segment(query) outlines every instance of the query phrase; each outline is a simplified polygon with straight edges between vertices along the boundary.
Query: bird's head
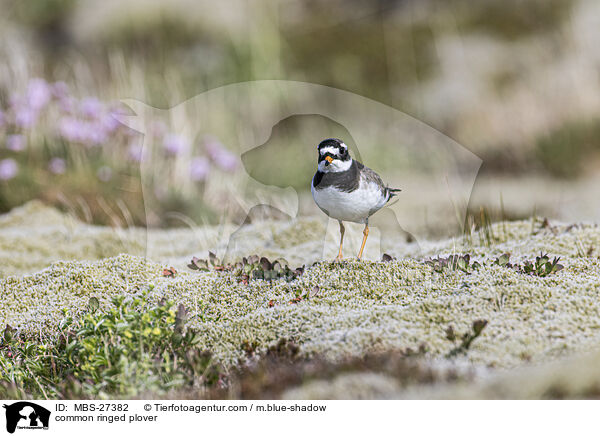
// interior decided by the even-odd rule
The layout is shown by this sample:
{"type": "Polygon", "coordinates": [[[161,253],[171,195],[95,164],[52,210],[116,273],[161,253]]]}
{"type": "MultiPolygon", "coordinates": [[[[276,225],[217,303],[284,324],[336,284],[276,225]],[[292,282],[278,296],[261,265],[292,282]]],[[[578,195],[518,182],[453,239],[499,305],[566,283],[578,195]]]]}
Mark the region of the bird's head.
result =
{"type": "Polygon", "coordinates": [[[318,169],[322,172],[334,172],[345,171],[349,169],[352,163],[352,159],[347,146],[344,142],[339,139],[333,138],[322,140],[322,142],[318,145],[318,169]]]}

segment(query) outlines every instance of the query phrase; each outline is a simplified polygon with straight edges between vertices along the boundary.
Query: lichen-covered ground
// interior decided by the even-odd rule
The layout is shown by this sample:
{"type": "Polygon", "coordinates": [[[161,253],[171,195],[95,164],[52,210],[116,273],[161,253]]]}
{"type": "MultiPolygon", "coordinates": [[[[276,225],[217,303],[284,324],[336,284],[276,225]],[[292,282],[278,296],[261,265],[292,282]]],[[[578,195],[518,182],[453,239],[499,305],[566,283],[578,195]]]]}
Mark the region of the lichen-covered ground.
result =
{"type": "MultiPolygon", "coordinates": [[[[193,250],[198,230],[118,230],[88,226],[34,201],[0,218],[1,300],[0,323],[45,336],[55,331],[65,309],[75,315],[86,307],[90,297],[98,297],[102,309],[115,294],[134,294],[151,287],[149,298],[169,298],[190,308],[190,324],[202,331],[201,347],[211,350],[219,361],[228,366],[244,356],[242,345],[245,341],[264,349],[283,338],[299,342],[302,355],[318,355],[333,361],[370,352],[424,348],[423,364],[464,374],[462,382],[404,388],[380,374],[366,372],[346,373],[328,380],[313,380],[286,392],[286,398],[386,398],[397,397],[454,398],[528,398],[543,397],[549,390],[556,396],[590,395],[600,384],[600,374],[591,362],[599,355],[584,357],[600,345],[600,228],[592,224],[571,225],[528,221],[495,224],[486,238],[483,231],[466,238],[408,244],[399,240],[388,253],[397,258],[391,262],[347,260],[339,264],[327,261],[308,267],[301,277],[293,282],[252,280],[246,285],[228,272],[194,272],[184,266],[192,255],[206,256],[193,250]],[[494,258],[509,251],[513,263],[535,258],[541,251],[560,257],[565,269],[547,277],[528,276],[490,262],[494,258]],[[473,259],[486,263],[479,270],[434,272],[422,259],[432,256],[447,256],[454,253],[470,253],[473,259]],[[489,323],[465,354],[447,357],[456,344],[445,338],[449,325],[459,334],[470,331],[473,320],[486,319],[489,323]],[[295,296],[308,294],[318,285],[318,295],[291,304],[295,296]],[[179,271],[175,277],[163,277],[163,268],[173,266],[179,271]]],[[[231,255],[265,254],[271,257],[286,257],[292,263],[308,252],[321,250],[324,230],[320,221],[305,218],[290,222],[273,222],[248,225],[237,232],[243,241],[231,255]]],[[[205,234],[219,234],[220,229],[202,229],[205,234]]]]}

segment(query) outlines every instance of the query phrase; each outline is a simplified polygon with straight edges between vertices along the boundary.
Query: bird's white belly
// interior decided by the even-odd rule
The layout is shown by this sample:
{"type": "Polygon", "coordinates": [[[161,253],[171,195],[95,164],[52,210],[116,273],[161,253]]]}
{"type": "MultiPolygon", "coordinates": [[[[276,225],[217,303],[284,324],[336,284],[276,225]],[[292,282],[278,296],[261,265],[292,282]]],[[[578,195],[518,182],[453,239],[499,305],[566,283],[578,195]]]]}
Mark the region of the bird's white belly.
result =
{"type": "Polygon", "coordinates": [[[343,221],[347,221],[360,223],[364,223],[367,218],[385,204],[385,200],[379,188],[376,184],[363,182],[357,190],[350,192],[343,192],[333,187],[329,187],[318,190],[311,186],[312,195],[317,205],[332,218],[343,221]]]}

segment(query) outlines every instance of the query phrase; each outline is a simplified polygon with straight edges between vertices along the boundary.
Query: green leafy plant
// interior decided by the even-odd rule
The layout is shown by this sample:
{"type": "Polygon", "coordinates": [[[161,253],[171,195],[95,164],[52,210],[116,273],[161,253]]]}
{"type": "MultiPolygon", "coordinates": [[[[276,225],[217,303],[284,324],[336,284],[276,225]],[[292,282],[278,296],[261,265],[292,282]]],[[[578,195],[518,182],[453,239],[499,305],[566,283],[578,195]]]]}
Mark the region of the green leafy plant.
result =
{"type": "Polygon", "coordinates": [[[270,281],[282,278],[289,282],[296,279],[304,273],[304,266],[293,269],[290,268],[288,263],[285,259],[281,258],[271,261],[264,257],[260,257],[257,255],[252,255],[248,257],[243,257],[242,261],[231,264],[222,264],[214,253],[209,252],[209,259],[205,260],[194,257],[188,265],[190,269],[202,272],[207,272],[211,270],[218,271],[227,271],[231,272],[238,277],[240,281],[246,284],[252,279],[258,279],[270,281]]]}
{"type": "Polygon", "coordinates": [[[451,271],[461,271],[469,275],[483,266],[496,265],[509,268],[523,274],[532,275],[539,277],[545,277],[558,272],[565,268],[559,262],[561,257],[555,257],[551,260],[547,254],[542,253],[532,261],[527,260],[520,264],[518,263],[514,264],[510,262],[510,254],[506,253],[490,261],[483,260],[481,263],[477,261],[471,262],[471,257],[469,254],[463,255],[451,255],[447,257],[430,258],[424,262],[432,267],[434,272],[442,273],[446,270],[451,271]]]}
{"type": "Polygon", "coordinates": [[[461,335],[457,335],[452,326],[449,326],[446,330],[446,338],[452,342],[460,341],[457,346],[450,351],[447,355],[447,357],[453,357],[460,354],[466,354],[475,339],[479,337],[488,323],[488,321],[483,319],[473,321],[471,330],[461,335]]]}
{"type": "Polygon", "coordinates": [[[554,274],[564,269],[563,265],[559,263],[561,257],[554,257],[551,261],[547,254],[542,253],[534,259],[536,260],[534,261],[525,260],[522,264],[514,264],[510,263],[510,254],[506,253],[494,260],[493,264],[513,269],[519,273],[541,277],[546,277],[552,274],[554,274]]]}
{"type": "Polygon", "coordinates": [[[468,274],[475,270],[479,269],[482,265],[477,261],[471,262],[471,257],[468,253],[464,255],[453,255],[443,258],[438,256],[437,258],[431,258],[425,261],[426,264],[432,267],[435,272],[442,273],[445,269],[453,271],[462,271],[468,274]]]}
{"type": "Polygon", "coordinates": [[[101,313],[97,298],[92,297],[88,305],[89,312],[76,322],[72,317],[65,317],[60,324],[60,335],[55,340],[44,343],[34,339],[17,337],[11,328],[6,328],[0,351],[0,392],[13,396],[16,391],[20,396],[41,395],[46,398],[125,396],[132,396],[144,392],[160,392],[176,387],[204,385],[211,386],[219,380],[219,369],[213,362],[211,355],[198,348],[199,336],[197,331],[185,328],[187,313],[182,304],[176,310],[172,303],[164,300],[155,305],[148,305],[144,294],[130,299],[120,296],[113,299],[111,308],[101,313]]]}

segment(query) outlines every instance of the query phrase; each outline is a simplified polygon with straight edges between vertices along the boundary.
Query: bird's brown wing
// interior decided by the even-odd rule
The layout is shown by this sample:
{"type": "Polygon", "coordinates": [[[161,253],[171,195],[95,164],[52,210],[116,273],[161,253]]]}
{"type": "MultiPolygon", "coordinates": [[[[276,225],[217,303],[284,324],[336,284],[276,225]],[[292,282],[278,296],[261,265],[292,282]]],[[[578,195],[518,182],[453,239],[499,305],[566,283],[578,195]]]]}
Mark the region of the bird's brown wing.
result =
{"type": "Polygon", "coordinates": [[[399,189],[389,188],[383,181],[379,175],[373,170],[359,163],[358,162],[361,175],[361,180],[370,183],[375,183],[380,189],[383,195],[388,201],[397,194],[394,193],[401,191],[399,189]]]}

